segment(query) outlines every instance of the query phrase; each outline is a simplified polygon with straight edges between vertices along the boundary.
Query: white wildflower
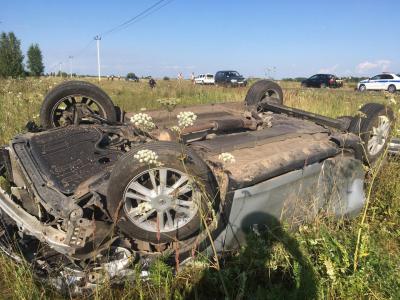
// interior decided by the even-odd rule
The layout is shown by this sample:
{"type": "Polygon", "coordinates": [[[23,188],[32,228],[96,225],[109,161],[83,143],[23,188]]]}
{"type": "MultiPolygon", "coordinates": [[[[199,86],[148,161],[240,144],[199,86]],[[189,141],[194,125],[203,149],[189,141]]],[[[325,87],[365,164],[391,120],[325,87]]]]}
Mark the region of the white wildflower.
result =
{"type": "Polygon", "coordinates": [[[197,118],[197,115],[192,112],[181,112],[177,115],[178,121],[178,126],[181,128],[190,127],[188,126],[193,126],[197,118]]]}
{"type": "Polygon", "coordinates": [[[153,122],[152,117],[147,114],[143,113],[138,113],[131,117],[131,123],[132,123],[138,128],[144,131],[149,131],[155,128],[155,124],[153,122]]]}
{"type": "Polygon", "coordinates": [[[141,163],[145,163],[151,165],[161,166],[162,165],[158,160],[158,155],[153,151],[146,149],[142,150],[139,150],[133,157],[141,163]]]}
{"type": "Polygon", "coordinates": [[[235,163],[235,161],[236,161],[234,157],[231,153],[223,152],[225,153],[221,153],[218,157],[218,159],[224,162],[225,163],[235,163]]]}
{"type": "Polygon", "coordinates": [[[334,281],[335,279],[335,270],[333,265],[331,261],[327,259],[328,260],[324,260],[324,264],[326,268],[326,272],[327,274],[330,278],[330,279],[334,281]]]}
{"type": "Polygon", "coordinates": [[[140,111],[144,111],[148,110],[144,107],[140,108],[140,111]]]}
{"type": "Polygon", "coordinates": [[[170,129],[175,132],[180,132],[181,129],[177,126],[172,126],[170,129]]]}
{"type": "Polygon", "coordinates": [[[153,208],[151,204],[148,202],[142,202],[137,206],[138,214],[141,215],[145,213],[153,208]]]}
{"type": "Polygon", "coordinates": [[[167,98],[163,99],[158,99],[157,102],[159,102],[167,111],[172,112],[175,108],[180,102],[180,100],[175,98],[167,98]]]}
{"type": "Polygon", "coordinates": [[[393,104],[397,104],[397,103],[394,97],[393,97],[391,98],[390,99],[390,103],[393,104]]]}

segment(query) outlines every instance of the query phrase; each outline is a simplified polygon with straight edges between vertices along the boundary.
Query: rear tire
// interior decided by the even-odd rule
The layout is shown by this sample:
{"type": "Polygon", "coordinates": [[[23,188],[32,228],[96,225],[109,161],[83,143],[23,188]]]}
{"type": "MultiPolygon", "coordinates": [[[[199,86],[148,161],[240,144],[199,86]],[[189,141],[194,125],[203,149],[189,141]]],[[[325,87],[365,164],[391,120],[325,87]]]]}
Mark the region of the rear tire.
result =
{"type": "Polygon", "coordinates": [[[389,93],[395,93],[396,91],[396,86],[394,85],[389,85],[388,90],[389,93]]]}
{"type": "Polygon", "coordinates": [[[260,80],[251,86],[247,93],[244,101],[246,106],[256,106],[262,101],[266,101],[274,104],[278,104],[283,105],[283,92],[281,87],[276,83],[270,80],[260,80]]]}
{"type": "Polygon", "coordinates": [[[391,132],[394,116],[392,109],[381,104],[375,103],[366,103],[359,111],[361,112],[361,116],[354,116],[349,127],[349,131],[360,136],[364,152],[363,159],[364,163],[371,166],[385,151],[391,132]]]}

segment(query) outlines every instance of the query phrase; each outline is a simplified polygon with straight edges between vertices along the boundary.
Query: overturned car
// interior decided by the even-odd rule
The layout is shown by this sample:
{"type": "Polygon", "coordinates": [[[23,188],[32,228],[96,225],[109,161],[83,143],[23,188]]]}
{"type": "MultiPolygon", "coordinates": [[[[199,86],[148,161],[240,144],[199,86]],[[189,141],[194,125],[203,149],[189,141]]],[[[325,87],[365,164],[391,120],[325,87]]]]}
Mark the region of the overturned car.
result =
{"type": "Polygon", "coordinates": [[[144,271],[152,260],[162,255],[183,264],[201,253],[222,254],[243,244],[246,230],[262,225],[271,217],[295,224],[303,222],[322,212],[337,216],[351,216],[357,214],[364,204],[364,164],[373,164],[386,149],[393,119],[393,112],[382,104],[367,103],[356,116],[333,119],[284,106],[282,89],[273,81],[261,80],[251,87],[243,103],[229,103],[176,108],[173,112],[160,110],[134,114],[122,112],[100,88],[87,82],[71,81],[60,84],[47,94],[41,109],[41,127],[30,122],[27,132],[17,136],[0,151],[0,174],[10,183],[6,190],[0,189],[1,224],[4,230],[0,239],[1,249],[16,260],[28,260],[34,266],[36,274],[58,288],[68,288],[73,294],[89,291],[105,278],[116,280],[132,275],[132,265],[139,264],[144,271]],[[180,123],[175,126],[176,114],[180,123]]]}

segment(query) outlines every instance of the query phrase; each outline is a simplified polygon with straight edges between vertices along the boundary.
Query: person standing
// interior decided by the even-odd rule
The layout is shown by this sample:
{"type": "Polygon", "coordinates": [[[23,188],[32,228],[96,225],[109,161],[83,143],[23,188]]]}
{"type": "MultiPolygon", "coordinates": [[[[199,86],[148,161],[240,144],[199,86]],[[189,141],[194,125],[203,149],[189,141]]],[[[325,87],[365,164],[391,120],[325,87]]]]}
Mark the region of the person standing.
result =
{"type": "Polygon", "coordinates": [[[195,75],[193,71],[191,74],[191,79],[193,86],[195,83],[195,75]]]}

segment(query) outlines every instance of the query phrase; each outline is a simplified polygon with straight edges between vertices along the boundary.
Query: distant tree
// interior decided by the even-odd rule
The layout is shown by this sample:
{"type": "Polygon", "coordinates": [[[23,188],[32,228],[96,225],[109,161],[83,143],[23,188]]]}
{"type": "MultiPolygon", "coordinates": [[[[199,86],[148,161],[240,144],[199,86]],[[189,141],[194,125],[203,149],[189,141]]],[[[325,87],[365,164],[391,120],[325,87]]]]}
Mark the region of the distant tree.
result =
{"type": "Polygon", "coordinates": [[[68,74],[66,72],[62,71],[60,72],[59,70],[58,73],[55,75],[58,77],[68,77],[68,74]]]}
{"type": "Polygon", "coordinates": [[[17,77],[24,76],[24,72],[23,61],[24,57],[20,48],[20,40],[18,40],[13,32],[6,33],[2,32],[0,36],[0,77],[17,77]]]}
{"type": "Polygon", "coordinates": [[[44,70],[44,66],[42,60],[43,59],[41,51],[38,45],[39,44],[32,44],[29,48],[27,54],[28,59],[27,66],[29,70],[30,75],[33,76],[38,76],[42,75],[44,70]]]}
{"type": "Polygon", "coordinates": [[[167,76],[164,76],[163,79],[164,81],[168,81],[171,79],[167,76]]]}

